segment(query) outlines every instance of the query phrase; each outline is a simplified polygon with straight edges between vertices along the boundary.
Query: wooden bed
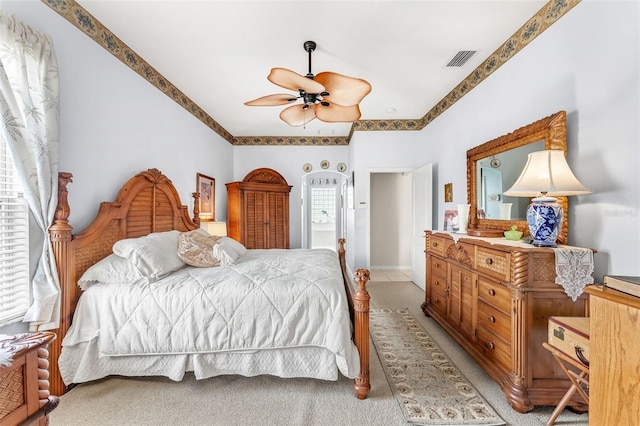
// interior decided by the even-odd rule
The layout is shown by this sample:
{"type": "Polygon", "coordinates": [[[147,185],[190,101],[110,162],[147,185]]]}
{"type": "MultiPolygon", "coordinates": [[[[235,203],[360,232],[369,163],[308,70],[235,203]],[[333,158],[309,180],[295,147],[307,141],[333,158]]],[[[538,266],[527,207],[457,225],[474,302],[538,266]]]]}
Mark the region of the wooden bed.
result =
{"type": "MultiPolygon", "coordinates": [[[[175,230],[184,232],[200,228],[197,210],[193,219],[189,217],[187,207],[182,205],[178,194],[171,181],[157,169],[151,169],[139,173],[127,181],[118,193],[115,202],[101,202],[96,220],[83,231],[73,234],[68,219],[70,212],[67,195],[67,186],[72,180],[72,174],[64,172],[59,173],[59,199],[54,221],[49,230],[59,275],[61,290],[61,316],[60,327],[55,331],[58,338],[50,345],[51,367],[51,394],[60,396],[68,390],[61,378],[57,362],[62,349],[61,344],[71,324],[76,307],[82,291],[77,284],[78,280],[89,267],[111,254],[114,243],[122,239],[145,236],[151,233],[175,230]]],[[[366,289],[366,283],[369,278],[369,271],[360,268],[355,272],[356,288],[347,274],[345,258],[344,239],[340,239],[338,254],[353,327],[353,340],[357,348],[360,361],[360,371],[352,386],[358,399],[365,399],[370,391],[369,372],[369,296],[366,289]]]]}

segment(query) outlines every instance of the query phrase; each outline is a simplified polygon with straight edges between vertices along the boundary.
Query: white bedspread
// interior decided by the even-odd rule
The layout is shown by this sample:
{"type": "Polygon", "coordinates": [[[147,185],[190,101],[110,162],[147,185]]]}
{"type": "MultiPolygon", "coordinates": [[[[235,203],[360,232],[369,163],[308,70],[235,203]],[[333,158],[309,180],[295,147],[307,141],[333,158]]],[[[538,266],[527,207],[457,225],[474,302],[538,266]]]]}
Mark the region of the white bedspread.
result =
{"type": "Polygon", "coordinates": [[[346,377],[356,377],[360,369],[357,350],[351,338],[351,327],[347,301],[340,268],[335,252],[328,250],[250,250],[229,267],[205,268],[186,267],[154,283],[110,284],[95,284],[85,291],[79,301],[72,326],[63,341],[61,362],[65,362],[65,350],[96,340],[100,357],[121,357],[125,356],[207,354],[226,352],[242,352],[314,347],[323,348],[335,354],[337,367],[346,377]]]}

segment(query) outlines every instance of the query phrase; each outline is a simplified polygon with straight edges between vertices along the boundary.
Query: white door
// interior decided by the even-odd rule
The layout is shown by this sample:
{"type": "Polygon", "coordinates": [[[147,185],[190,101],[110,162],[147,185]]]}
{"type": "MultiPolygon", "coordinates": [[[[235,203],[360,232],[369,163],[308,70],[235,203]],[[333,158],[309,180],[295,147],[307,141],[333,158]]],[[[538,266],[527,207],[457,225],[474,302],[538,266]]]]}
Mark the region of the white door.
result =
{"type": "Polygon", "coordinates": [[[412,229],[412,241],[413,245],[412,250],[412,281],[424,290],[426,277],[425,242],[425,237],[424,230],[432,230],[432,164],[428,164],[412,171],[412,196],[413,206],[412,229]]]}

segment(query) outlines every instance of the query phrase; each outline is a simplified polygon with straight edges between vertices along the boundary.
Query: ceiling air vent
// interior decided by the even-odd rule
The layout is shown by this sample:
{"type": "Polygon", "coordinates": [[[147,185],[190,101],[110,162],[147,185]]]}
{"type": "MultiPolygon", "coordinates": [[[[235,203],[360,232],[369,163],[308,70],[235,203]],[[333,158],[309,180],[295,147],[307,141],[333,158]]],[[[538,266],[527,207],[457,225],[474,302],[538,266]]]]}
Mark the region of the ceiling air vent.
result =
{"type": "Polygon", "coordinates": [[[466,62],[478,51],[460,51],[447,63],[446,67],[461,67],[466,64],[466,62]]]}

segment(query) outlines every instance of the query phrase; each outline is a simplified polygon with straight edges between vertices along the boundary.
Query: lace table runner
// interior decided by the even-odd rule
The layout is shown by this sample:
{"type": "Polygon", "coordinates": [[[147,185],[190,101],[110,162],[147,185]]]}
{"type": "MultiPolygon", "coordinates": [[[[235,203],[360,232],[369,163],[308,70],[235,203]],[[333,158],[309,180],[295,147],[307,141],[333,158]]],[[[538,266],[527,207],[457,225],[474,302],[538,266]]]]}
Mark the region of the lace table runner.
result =
{"type": "Polygon", "coordinates": [[[556,274],[556,283],[563,286],[566,294],[570,296],[574,301],[581,295],[585,286],[594,282],[593,275],[594,268],[593,251],[587,248],[569,247],[559,247],[553,249],[555,252],[556,274]]]}

